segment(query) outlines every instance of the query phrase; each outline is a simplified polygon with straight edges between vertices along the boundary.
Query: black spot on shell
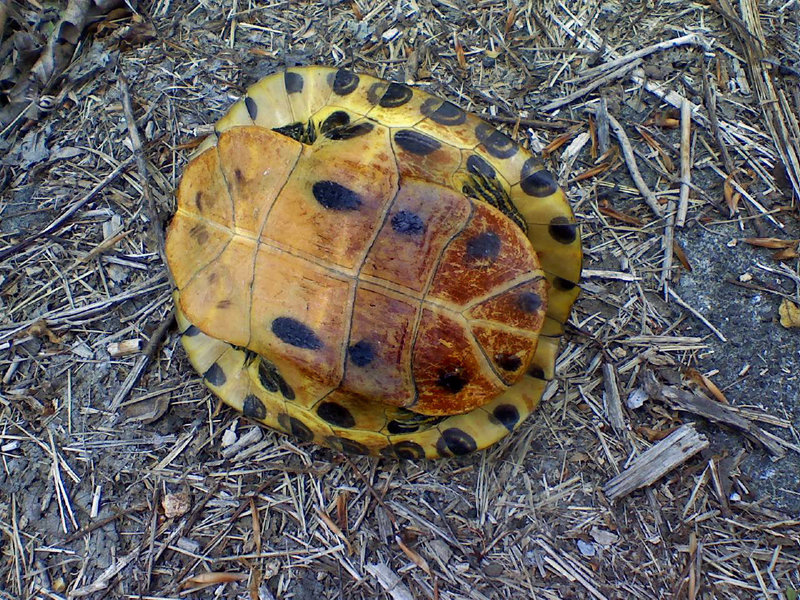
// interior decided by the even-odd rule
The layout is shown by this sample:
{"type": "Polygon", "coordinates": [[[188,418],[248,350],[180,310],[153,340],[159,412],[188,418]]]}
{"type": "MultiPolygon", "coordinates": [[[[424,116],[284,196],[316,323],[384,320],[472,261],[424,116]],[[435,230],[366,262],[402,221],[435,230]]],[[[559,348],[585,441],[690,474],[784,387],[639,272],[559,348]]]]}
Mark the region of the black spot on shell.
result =
{"type": "Polygon", "coordinates": [[[359,81],[359,77],[354,73],[345,69],[339,69],[335,75],[332,84],[332,89],[337,95],[344,96],[350,94],[358,87],[359,81]]]}
{"type": "Polygon", "coordinates": [[[461,391],[468,382],[468,378],[463,368],[458,367],[453,369],[444,370],[440,372],[439,377],[437,381],[437,385],[446,391],[452,393],[457,393],[461,391]]]}
{"type": "Polygon", "coordinates": [[[235,178],[237,182],[237,183],[241,183],[244,179],[243,173],[242,173],[241,169],[237,168],[234,171],[235,178]]]}
{"type": "Polygon", "coordinates": [[[413,95],[413,91],[407,86],[394,82],[389,84],[378,103],[382,108],[396,108],[405,104],[410,101],[413,95]]]}
{"type": "Polygon", "coordinates": [[[489,154],[497,158],[504,159],[514,156],[518,150],[518,145],[510,138],[501,132],[495,129],[486,123],[481,123],[477,125],[475,132],[477,137],[483,145],[489,154]]]}
{"type": "Polygon", "coordinates": [[[369,448],[363,444],[353,440],[336,436],[330,436],[325,439],[328,445],[335,449],[348,454],[361,455],[367,456],[371,454],[369,448]]]}
{"type": "Polygon", "coordinates": [[[486,231],[471,238],[467,241],[466,250],[469,257],[476,259],[488,259],[492,260],[496,259],[499,254],[501,247],[501,241],[498,235],[494,232],[490,231],[486,231]]]}
{"type": "Polygon", "coordinates": [[[277,416],[278,423],[283,429],[302,441],[306,442],[310,442],[314,440],[314,433],[305,423],[294,417],[292,417],[285,413],[282,413],[277,416]]]}
{"type": "Polygon", "coordinates": [[[232,305],[232,301],[229,299],[225,299],[218,301],[216,305],[216,308],[220,310],[224,310],[228,308],[232,305]]]}
{"type": "Polygon", "coordinates": [[[468,157],[467,162],[467,170],[474,175],[479,175],[489,179],[496,179],[496,171],[485,159],[477,155],[473,154],[468,157]]]}
{"type": "Polygon", "coordinates": [[[264,388],[271,392],[280,391],[286,400],[295,400],[295,395],[293,390],[288,384],[282,376],[275,365],[263,358],[259,358],[258,374],[259,380],[264,388]]]}
{"type": "Polygon", "coordinates": [[[194,199],[196,207],[200,213],[201,211],[202,213],[204,206],[203,195],[202,191],[197,191],[194,199]]]}
{"type": "Polygon", "coordinates": [[[424,221],[416,213],[405,210],[400,210],[391,218],[391,225],[394,231],[401,234],[412,235],[419,235],[423,233],[425,229],[424,221]]]}
{"type": "Polygon", "coordinates": [[[577,236],[577,229],[578,225],[570,222],[568,218],[563,216],[558,216],[551,219],[548,229],[551,237],[560,243],[567,244],[574,242],[577,236]]]}
{"type": "Polygon", "coordinates": [[[278,317],[272,321],[271,328],[273,333],[282,341],[298,348],[314,350],[321,348],[323,344],[313,330],[301,322],[290,317],[278,317]]]}
{"type": "Polygon", "coordinates": [[[258,113],[258,108],[257,104],[254,99],[248,96],[244,99],[246,108],[251,120],[255,121],[257,117],[258,113]]]}
{"type": "Polygon", "coordinates": [[[517,298],[517,302],[520,309],[527,313],[535,313],[539,311],[542,306],[542,300],[540,296],[533,292],[521,292],[517,298]]]}
{"type": "Polygon", "coordinates": [[[330,130],[325,133],[326,138],[337,141],[342,140],[347,140],[365,135],[369,133],[374,129],[374,125],[368,121],[339,127],[330,130]]]}
{"type": "Polygon", "coordinates": [[[318,181],[312,185],[312,191],[315,198],[322,206],[328,209],[342,211],[355,210],[359,209],[362,203],[360,196],[355,192],[333,181],[318,181]]]}
{"type": "Polygon", "coordinates": [[[577,284],[561,277],[556,276],[553,280],[553,287],[558,290],[563,291],[570,291],[574,289],[577,284]]]}
{"type": "Polygon", "coordinates": [[[527,372],[527,375],[540,380],[545,380],[545,376],[544,372],[541,367],[535,366],[531,366],[527,372]]]}
{"type": "Polygon", "coordinates": [[[474,438],[459,428],[448,428],[442,432],[441,436],[437,442],[436,446],[439,453],[445,456],[452,455],[458,456],[471,453],[477,449],[477,444],[474,438]]]}
{"type": "Polygon", "coordinates": [[[300,73],[288,71],[284,73],[284,80],[286,92],[290,94],[298,93],[302,92],[304,85],[304,81],[302,76],[300,73]]]}
{"type": "Polygon", "coordinates": [[[246,396],[243,402],[242,412],[245,416],[262,420],[265,418],[267,413],[266,408],[261,400],[254,395],[251,394],[246,396]]]}
{"type": "Polygon", "coordinates": [[[198,328],[194,325],[189,325],[189,327],[181,334],[188,337],[192,337],[198,335],[200,332],[199,328],[198,328]]]}
{"type": "Polygon", "coordinates": [[[503,404],[496,406],[491,415],[506,428],[511,432],[520,420],[520,414],[518,410],[514,405],[508,404],[503,404]]]}
{"type": "Polygon", "coordinates": [[[421,105],[421,112],[435,122],[442,125],[449,126],[461,125],[466,119],[466,112],[457,106],[447,101],[442,102],[439,98],[429,98],[421,105]]]}
{"type": "Polygon", "coordinates": [[[367,366],[369,364],[374,360],[375,356],[374,350],[371,344],[367,340],[362,340],[349,347],[348,351],[350,359],[356,366],[361,367],[367,366]]]}
{"type": "Polygon", "coordinates": [[[413,130],[407,129],[398,130],[394,135],[394,140],[402,149],[414,154],[421,156],[427,155],[439,149],[441,146],[440,142],[429,136],[413,130]]]}
{"type": "Polygon", "coordinates": [[[425,457],[425,453],[423,447],[415,442],[407,441],[403,441],[396,444],[391,444],[381,449],[380,454],[387,458],[392,458],[407,459],[411,460],[416,459],[421,459],[425,457]]]}
{"type": "Polygon", "coordinates": [[[495,363],[505,370],[512,372],[518,370],[522,364],[522,360],[517,355],[508,353],[496,353],[494,357],[495,363]]]}
{"type": "Polygon", "coordinates": [[[354,427],[356,423],[355,419],[350,411],[340,404],[333,402],[322,402],[318,407],[316,411],[321,418],[332,425],[342,428],[349,429],[354,427]]]}
{"type": "Polygon", "coordinates": [[[544,168],[538,159],[531,157],[524,164],[521,171],[521,177],[520,186],[523,192],[530,196],[542,198],[552,195],[558,190],[558,186],[552,174],[544,168]]]}
{"type": "Polygon", "coordinates": [[[332,113],[324,120],[320,126],[320,130],[323,134],[336,128],[344,126],[350,123],[350,116],[347,112],[339,110],[332,113]]]}
{"type": "Polygon", "coordinates": [[[304,142],[307,138],[309,131],[308,126],[300,122],[296,122],[283,126],[273,128],[273,131],[300,142],[304,142]]]}
{"type": "Polygon", "coordinates": [[[224,385],[227,379],[223,369],[215,362],[207,369],[203,375],[203,378],[210,384],[217,387],[224,385]]]}

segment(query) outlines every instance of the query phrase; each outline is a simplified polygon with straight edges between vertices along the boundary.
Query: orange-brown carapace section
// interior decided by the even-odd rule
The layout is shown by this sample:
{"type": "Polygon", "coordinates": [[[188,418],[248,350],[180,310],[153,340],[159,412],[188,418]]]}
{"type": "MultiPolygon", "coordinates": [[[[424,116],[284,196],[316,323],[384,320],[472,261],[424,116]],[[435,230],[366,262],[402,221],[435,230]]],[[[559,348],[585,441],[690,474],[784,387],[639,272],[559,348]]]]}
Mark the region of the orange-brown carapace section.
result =
{"type": "Polygon", "coordinates": [[[577,293],[581,258],[579,230],[563,193],[543,166],[512,139],[452,103],[407,86],[342,69],[309,67],[289,69],[259,81],[228,111],[186,167],[177,192],[177,210],[167,232],[166,257],[176,285],[175,298],[182,341],[192,363],[210,389],[231,406],[275,429],[346,452],[408,458],[457,455],[488,446],[512,431],[534,409],[554,366],[558,339],[577,293]]]}

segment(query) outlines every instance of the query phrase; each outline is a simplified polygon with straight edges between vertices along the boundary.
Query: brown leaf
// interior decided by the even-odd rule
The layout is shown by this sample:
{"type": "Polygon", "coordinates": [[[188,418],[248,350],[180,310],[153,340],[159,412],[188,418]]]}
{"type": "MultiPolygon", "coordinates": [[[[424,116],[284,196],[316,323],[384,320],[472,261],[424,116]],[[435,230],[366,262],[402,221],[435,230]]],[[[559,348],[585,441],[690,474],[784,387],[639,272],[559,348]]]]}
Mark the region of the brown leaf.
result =
{"type": "Polygon", "coordinates": [[[787,299],[783,299],[779,307],[780,322],[783,327],[787,328],[800,328],[800,307],[793,302],[787,299]]]}
{"type": "Polygon", "coordinates": [[[719,402],[725,404],[730,404],[722,391],[706,376],[693,368],[688,368],[685,373],[687,377],[705,389],[719,402]]]}
{"type": "Polygon", "coordinates": [[[776,249],[784,249],[797,246],[799,240],[787,240],[776,238],[745,238],[743,241],[751,245],[765,248],[776,249]]]}
{"type": "Polygon", "coordinates": [[[50,342],[54,344],[59,344],[62,342],[62,338],[55,334],[48,326],[44,319],[40,319],[25,330],[25,334],[39,337],[46,336],[50,342]]]}
{"type": "Polygon", "coordinates": [[[404,543],[400,535],[396,535],[395,539],[399,546],[410,560],[426,573],[430,576],[431,572],[429,565],[425,559],[404,543]]]}
{"type": "Polygon", "coordinates": [[[732,215],[738,212],[738,204],[741,198],[741,194],[735,190],[731,182],[733,178],[733,174],[727,176],[724,185],[724,200],[730,211],[731,215],[732,215]]]}
{"type": "Polygon", "coordinates": [[[789,261],[800,257],[800,253],[798,253],[798,246],[796,245],[793,247],[787,248],[779,251],[773,254],[772,258],[777,261],[789,261]]]}
{"type": "Polygon", "coordinates": [[[212,572],[206,572],[192,576],[185,580],[182,586],[184,588],[197,587],[201,587],[244,580],[248,578],[248,574],[240,573],[212,572]]]}

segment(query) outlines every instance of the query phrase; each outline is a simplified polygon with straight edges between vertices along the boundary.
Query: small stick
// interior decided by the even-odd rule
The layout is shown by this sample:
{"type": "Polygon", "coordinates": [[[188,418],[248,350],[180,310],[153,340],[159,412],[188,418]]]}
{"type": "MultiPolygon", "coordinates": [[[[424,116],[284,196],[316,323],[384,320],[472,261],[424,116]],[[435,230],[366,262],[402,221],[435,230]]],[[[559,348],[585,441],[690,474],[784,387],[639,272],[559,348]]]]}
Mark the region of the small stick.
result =
{"type": "Polygon", "coordinates": [[[726,337],[715,327],[701,314],[695,309],[689,305],[670,288],[667,293],[681,306],[689,311],[700,320],[723,342],[727,342],[726,337]]]}
{"type": "Polygon", "coordinates": [[[665,228],[662,240],[664,255],[660,280],[660,285],[664,291],[664,298],[666,301],[670,282],[674,251],[675,210],[675,200],[671,196],[668,201],[665,228]]]}
{"type": "Polygon", "coordinates": [[[658,43],[638,50],[598,66],[588,69],[569,82],[572,83],[589,79],[601,73],[643,58],[653,53],[688,44],[708,47],[709,43],[702,35],[696,33],[692,33],[687,35],[658,43]]]}
{"type": "Polygon", "coordinates": [[[541,107],[540,111],[545,112],[553,110],[571,102],[587,94],[608,82],[622,77],[630,71],[642,64],[642,59],[637,59],[632,62],[624,65],[605,75],[596,79],[584,87],[579,89],[572,93],[557,100],[551,102],[541,107]]]}
{"type": "Polygon", "coordinates": [[[4,260],[10,256],[26,248],[39,238],[50,234],[59,228],[67,221],[79,210],[89,202],[101,191],[112,182],[129,166],[133,163],[135,157],[130,157],[122,162],[107,176],[100,182],[89,192],[70,207],[43,229],[20,242],[0,251],[0,261],[4,260]]]}
{"type": "Polygon", "coordinates": [[[691,110],[689,101],[685,99],[681,106],[681,138],[680,147],[681,167],[680,184],[681,182],[680,195],[676,220],[676,226],[683,227],[685,224],[688,208],[689,193],[691,181],[691,110]]]}
{"type": "Polygon", "coordinates": [[[609,114],[608,119],[611,126],[618,139],[627,165],[631,176],[637,188],[644,198],[646,202],[653,212],[659,217],[663,217],[663,211],[654,193],[650,191],[647,185],[644,181],[638,168],[631,144],[624,130],[619,122],[614,117],[609,114]]]}
{"type": "MultiPolygon", "coordinates": [[[[147,167],[142,149],[142,145],[132,107],[130,95],[126,78],[121,68],[118,77],[119,85],[122,95],[123,109],[132,146],[134,156],[141,179],[142,191],[146,204],[147,213],[150,220],[151,231],[158,246],[158,252],[164,265],[167,265],[165,254],[165,243],[162,219],[159,216],[150,187],[147,167]]],[[[167,270],[171,282],[172,274],[167,270]]]]}

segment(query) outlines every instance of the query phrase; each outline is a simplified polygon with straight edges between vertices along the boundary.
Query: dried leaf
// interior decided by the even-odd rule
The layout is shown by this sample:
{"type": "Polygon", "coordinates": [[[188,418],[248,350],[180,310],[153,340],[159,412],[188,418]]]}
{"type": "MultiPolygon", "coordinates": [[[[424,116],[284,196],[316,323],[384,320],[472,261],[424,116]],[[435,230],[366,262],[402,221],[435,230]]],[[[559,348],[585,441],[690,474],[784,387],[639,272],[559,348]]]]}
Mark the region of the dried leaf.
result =
{"type": "Polygon", "coordinates": [[[409,547],[404,543],[400,535],[396,535],[395,539],[399,546],[410,560],[426,573],[430,576],[431,572],[430,568],[427,562],[424,558],[409,547]]]}
{"type": "Polygon", "coordinates": [[[576,176],[575,181],[580,181],[591,178],[605,171],[610,167],[609,163],[602,163],[592,168],[591,168],[576,176]]]}
{"type": "Polygon", "coordinates": [[[686,369],[686,376],[693,381],[705,389],[719,402],[725,404],[730,404],[722,391],[706,376],[693,368],[686,369]]]}
{"type": "Polygon", "coordinates": [[[454,32],[454,44],[456,55],[459,65],[462,69],[466,69],[467,65],[464,51],[459,39],[454,32]]]}
{"type": "Polygon", "coordinates": [[[724,200],[730,211],[731,215],[732,215],[738,212],[738,204],[741,198],[741,194],[735,190],[731,182],[733,177],[733,174],[727,176],[724,185],[724,200]]]}
{"type": "Polygon", "coordinates": [[[210,572],[206,572],[187,578],[182,585],[183,588],[200,587],[238,581],[242,581],[248,578],[248,574],[240,573],[210,572]]]}
{"type": "Polygon", "coordinates": [[[54,344],[59,344],[62,342],[62,338],[55,334],[48,326],[44,319],[40,319],[25,330],[25,334],[39,337],[46,336],[50,342],[54,344]]]}
{"type": "Polygon", "coordinates": [[[787,328],[800,328],[800,307],[793,302],[784,298],[779,307],[780,322],[783,327],[787,328]]]}
{"type": "Polygon", "coordinates": [[[777,238],[745,238],[743,241],[751,245],[765,248],[778,249],[785,249],[794,246],[795,248],[798,244],[798,240],[785,240],[777,238]]]}

